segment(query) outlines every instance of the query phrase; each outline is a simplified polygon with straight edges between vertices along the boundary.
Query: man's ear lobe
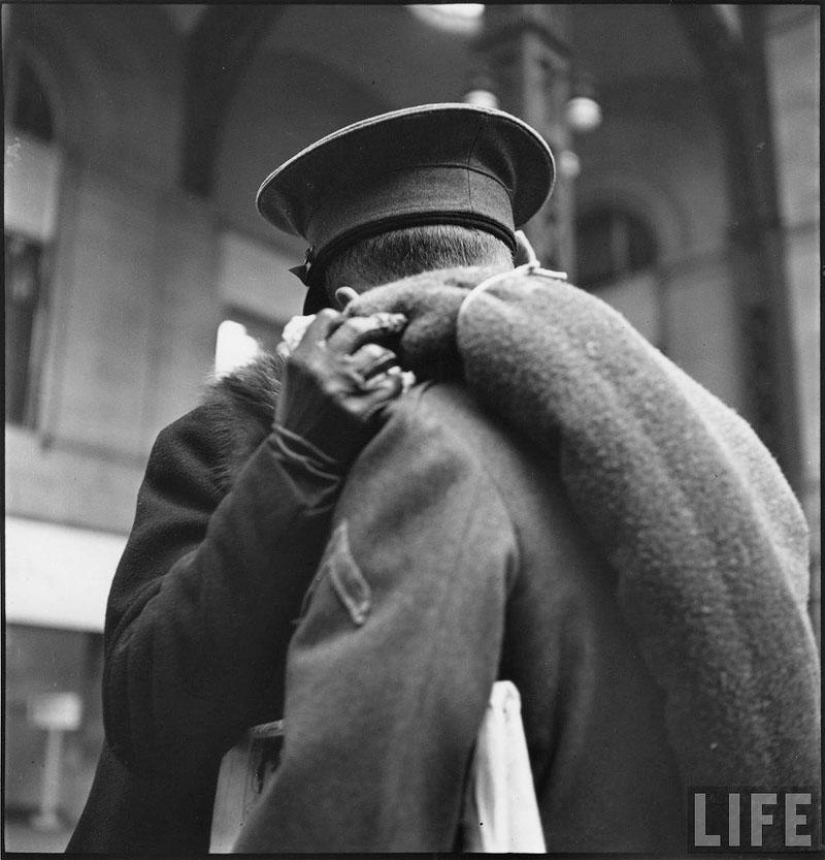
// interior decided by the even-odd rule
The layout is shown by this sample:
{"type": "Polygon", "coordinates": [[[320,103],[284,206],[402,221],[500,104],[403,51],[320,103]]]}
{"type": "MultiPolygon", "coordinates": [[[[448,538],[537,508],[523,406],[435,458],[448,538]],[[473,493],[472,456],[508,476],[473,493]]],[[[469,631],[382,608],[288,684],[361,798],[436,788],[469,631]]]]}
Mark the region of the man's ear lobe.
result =
{"type": "Polygon", "coordinates": [[[338,306],[339,310],[344,310],[349,303],[358,296],[357,291],[348,286],[343,286],[336,289],[334,293],[334,299],[338,306]]]}

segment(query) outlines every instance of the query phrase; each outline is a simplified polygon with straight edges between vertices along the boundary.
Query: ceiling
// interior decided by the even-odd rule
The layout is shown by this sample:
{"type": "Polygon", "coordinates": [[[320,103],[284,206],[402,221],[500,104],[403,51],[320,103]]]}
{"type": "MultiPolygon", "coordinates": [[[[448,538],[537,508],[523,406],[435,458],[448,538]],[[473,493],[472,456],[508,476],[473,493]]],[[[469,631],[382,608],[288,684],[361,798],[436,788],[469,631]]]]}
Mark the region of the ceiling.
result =
{"type": "Polygon", "coordinates": [[[361,87],[373,91],[379,100],[394,107],[438,101],[461,100],[471,58],[471,39],[464,35],[442,31],[421,20],[403,5],[357,5],[319,6],[306,4],[282,7],[283,13],[263,44],[262,50],[299,55],[328,66],[336,74],[352,80],[361,87]]]}
{"type": "MultiPolygon", "coordinates": [[[[389,109],[425,103],[461,100],[479,63],[472,34],[445,31],[419,18],[406,5],[280,4],[233,6],[168,4],[163,7],[177,30],[189,43],[191,121],[187,134],[189,175],[201,183],[185,182],[196,190],[207,190],[219,129],[233,93],[250,70],[251,56],[270,54],[284,62],[308,63],[329,73],[336,82],[372,97],[365,100],[389,109]]],[[[639,119],[660,116],[669,109],[666,93],[699,86],[701,66],[684,33],[684,20],[668,4],[569,4],[572,67],[592,75],[605,110],[604,123],[610,123],[611,112],[633,111],[639,119]]]]}
{"type": "MultiPolygon", "coordinates": [[[[375,91],[382,101],[397,106],[462,98],[474,61],[472,36],[442,31],[419,19],[404,5],[283,5],[281,15],[260,49],[301,55],[325,64],[337,73],[375,91]]],[[[700,73],[698,63],[681,31],[679,22],[667,4],[570,4],[573,62],[595,76],[597,86],[615,87],[622,82],[645,78],[696,79],[700,73]]]]}

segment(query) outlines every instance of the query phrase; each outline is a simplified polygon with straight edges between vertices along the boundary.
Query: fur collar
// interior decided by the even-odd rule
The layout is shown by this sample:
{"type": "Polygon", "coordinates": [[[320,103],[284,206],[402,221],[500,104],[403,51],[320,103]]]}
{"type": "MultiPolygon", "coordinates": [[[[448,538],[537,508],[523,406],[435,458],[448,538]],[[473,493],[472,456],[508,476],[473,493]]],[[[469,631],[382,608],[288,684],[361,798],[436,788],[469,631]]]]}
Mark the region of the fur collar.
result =
{"type": "MultiPolygon", "coordinates": [[[[493,274],[502,271],[502,266],[489,267],[463,267],[424,273],[363,294],[347,310],[348,315],[365,315],[380,310],[385,302],[392,300],[411,321],[397,343],[388,345],[398,353],[403,367],[414,371],[418,380],[461,378],[462,369],[456,346],[455,324],[458,308],[472,286],[493,274]]],[[[274,417],[284,360],[276,354],[262,353],[256,360],[209,384],[203,400],[204,405],[214,407],[216,433],[223,452],[220,481],[227,490],[242,467],[269,433],[274,417]]]]}
{"type": "Polygon", "coordinates": [[[230,374],[210,383],[203,399],[203,405],[212,408],[216,417],[214,430],[222,450],[220,482],[227,490],[232,484],[239,471],[269,433],[274,417],[283,365],[283,361],[279,356],[263,352],[255,361],[236,370],[230,374]]]}

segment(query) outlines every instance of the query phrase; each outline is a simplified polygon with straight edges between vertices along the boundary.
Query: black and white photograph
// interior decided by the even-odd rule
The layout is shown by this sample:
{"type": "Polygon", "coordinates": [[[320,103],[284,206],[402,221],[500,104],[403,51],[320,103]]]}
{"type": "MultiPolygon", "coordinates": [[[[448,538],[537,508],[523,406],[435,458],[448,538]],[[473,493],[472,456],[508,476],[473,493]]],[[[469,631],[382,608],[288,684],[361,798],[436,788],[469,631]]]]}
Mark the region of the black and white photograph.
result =
{"type": "Polygon", "coordinates": [[[355,4],[91,2],[2,2],[5,348],[2,847],[4,856],[362,855],[495,853],[651,857],[787,857],[820,854],[823,843],[821,719],[820,207],[821,9],[818,3],[355,4]]]}

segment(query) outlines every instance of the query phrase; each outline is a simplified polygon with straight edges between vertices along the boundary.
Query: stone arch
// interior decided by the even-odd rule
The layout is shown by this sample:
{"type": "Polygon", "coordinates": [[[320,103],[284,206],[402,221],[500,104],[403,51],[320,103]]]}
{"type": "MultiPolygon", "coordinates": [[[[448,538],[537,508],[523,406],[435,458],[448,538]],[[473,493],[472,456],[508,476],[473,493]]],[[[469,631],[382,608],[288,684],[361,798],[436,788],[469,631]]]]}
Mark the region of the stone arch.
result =
{"type": "Polygon", "coordinates": [[[206,9],[188,40],[186,66],[185,124],[180,173],[181,182],[186,189],[207,196],[212,189],[221,135],[232,100],[247,68],[254,58],[257,47],[281,11],[275,3],[263,6],[245,7],[213,6],[206,9]]]}
{"type": "Polygon", "coordinates": [[[350,123],[387,110],[391,107],[341,69],[300,53],[273,51],[259,52],[248,67],[227,110],[215,159],[215,173],[211,199],[221,215],[236,227],[265,241],[280,237],[257,214],[254,203],[256,193],[263,179],[282,162],[324,135],[350,123]]]}
{"type": "Polygon", "coordinates": [[[36,42],[59,115],[61,144],[83,164],[116,165],[141,172],[146,179],[162,184],[174,178],[177,159],[182,90],[174,82],[181,79],[180,45],[163,13],[151,7],[80,7],[57,4],[15,6],[10,28],[9,51],[36,42]]]}
{"type": "Polygon", "coordinates": [[[620,206],[636,216],[649,227],[659,245],[659,264],[667,265],[680,258],[690,243],[690,231],[688,222],[668,193],[645,176],[626,170],[606,168],[593,170],[588,178],[588,186],[577,195],[576,204],[577,215],[585,214],[598,208],[620,206]]]}
{"type": "MultiPolygon", "coordinates": [[[[4,74],[6,78],[6,96],[15,88],[16,66],[22,61],[30,65],[48,102],[53,132],[51,142],[55,144],[65,144],[71,120],[71,84],[64,76],[60,47],[49,42],[47,33],[34,32],[19,21],[19,15],[15,14],[10,23],[4,22],[4,26],[12,31],[4,44],[4,74]]],[[[6,101],[6,112],[11,108],[6,101]]]]}

